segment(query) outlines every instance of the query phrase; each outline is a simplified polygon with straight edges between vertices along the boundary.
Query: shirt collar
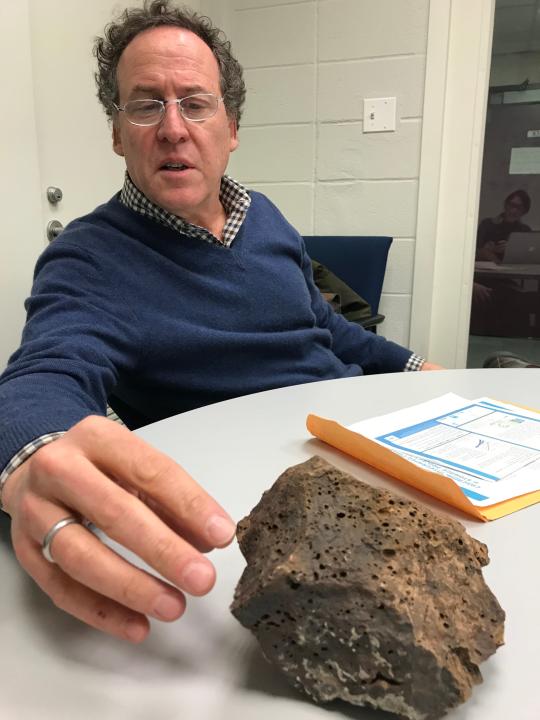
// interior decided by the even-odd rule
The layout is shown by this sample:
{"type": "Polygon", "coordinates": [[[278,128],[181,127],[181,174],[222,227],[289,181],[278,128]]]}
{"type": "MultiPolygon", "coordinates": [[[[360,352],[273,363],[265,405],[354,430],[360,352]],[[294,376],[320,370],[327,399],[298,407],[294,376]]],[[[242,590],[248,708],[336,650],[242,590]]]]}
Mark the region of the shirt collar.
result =
{"type": "Polygon", "coordinates": [[[250,195],[244,186],[226,175],[221,178],[220,199],[226,213],[227,218],[221,239],[215,237],[209,230],[190,223],[182,218],[171,213],[152,202],[147,196],[138,189],[126,172],[123,188],[120,193],[120,202],[130,209],[171,228],[181,234],[199,238],[211,243],[223,245],[227,247],[233,242],[244,220],[251,202],[250,195]]]}

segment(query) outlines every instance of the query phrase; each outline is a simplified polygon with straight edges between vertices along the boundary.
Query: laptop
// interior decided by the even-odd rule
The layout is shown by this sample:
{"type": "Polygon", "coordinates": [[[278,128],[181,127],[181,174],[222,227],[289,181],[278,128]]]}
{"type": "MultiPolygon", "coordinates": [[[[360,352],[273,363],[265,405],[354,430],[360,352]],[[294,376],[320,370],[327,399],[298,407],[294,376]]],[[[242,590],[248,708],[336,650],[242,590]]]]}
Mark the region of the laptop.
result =
{"type": "Polygon", "coordinates": [[[510,234],[504,253],[503,264],[540,264],[540,232],[515,232],[510,234]]]}

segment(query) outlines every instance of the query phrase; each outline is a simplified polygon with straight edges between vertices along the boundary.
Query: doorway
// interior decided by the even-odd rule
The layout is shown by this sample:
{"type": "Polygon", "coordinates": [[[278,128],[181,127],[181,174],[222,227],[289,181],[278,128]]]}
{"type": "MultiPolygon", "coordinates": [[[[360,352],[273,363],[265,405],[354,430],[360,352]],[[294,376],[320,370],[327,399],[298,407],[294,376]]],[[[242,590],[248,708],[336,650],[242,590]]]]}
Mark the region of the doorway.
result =
{"type": "Polygon", "coordinates": [[[513,2],[497,0],[496,5],[479,208],[479,215],[467,367],[481,367],[488,356],[501,351],[509,351],[540,365],[540,0],[513,2]]]}

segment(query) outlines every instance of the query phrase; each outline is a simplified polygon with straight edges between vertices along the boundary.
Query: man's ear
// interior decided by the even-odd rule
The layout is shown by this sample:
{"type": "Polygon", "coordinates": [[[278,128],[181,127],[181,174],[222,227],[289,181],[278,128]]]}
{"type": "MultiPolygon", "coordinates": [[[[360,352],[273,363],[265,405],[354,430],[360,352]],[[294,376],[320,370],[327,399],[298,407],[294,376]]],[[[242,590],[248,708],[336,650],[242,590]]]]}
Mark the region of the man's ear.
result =
{"type": "Polygon", "coordinates": [[[232,152],[237,148],[239,144],[237,124],[235,119],[229,119],[230,142],[229,151],[232,152]]]}
{"type": "Polygon", "coordinates": [[[116,123],[117,122],[113,122],[112,130],[113,148],[114,152],[120,156],[124,156],[123,146],[120,131],[116,123]]]}

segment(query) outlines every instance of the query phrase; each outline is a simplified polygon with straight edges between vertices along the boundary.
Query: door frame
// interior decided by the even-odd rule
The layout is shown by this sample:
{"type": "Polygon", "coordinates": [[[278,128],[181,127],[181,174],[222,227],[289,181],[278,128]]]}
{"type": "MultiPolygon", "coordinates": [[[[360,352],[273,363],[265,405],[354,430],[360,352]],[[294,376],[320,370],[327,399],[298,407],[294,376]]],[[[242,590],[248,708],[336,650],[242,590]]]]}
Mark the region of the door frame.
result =
{"type": "Polygon", "coordinates": [[[432,0],[430,4],[417,223],[410,333],[410,347],[420,354],[449,368],[466,367],[479,199],[495,7],[495,0],[432,0]]]}

